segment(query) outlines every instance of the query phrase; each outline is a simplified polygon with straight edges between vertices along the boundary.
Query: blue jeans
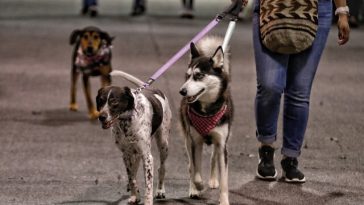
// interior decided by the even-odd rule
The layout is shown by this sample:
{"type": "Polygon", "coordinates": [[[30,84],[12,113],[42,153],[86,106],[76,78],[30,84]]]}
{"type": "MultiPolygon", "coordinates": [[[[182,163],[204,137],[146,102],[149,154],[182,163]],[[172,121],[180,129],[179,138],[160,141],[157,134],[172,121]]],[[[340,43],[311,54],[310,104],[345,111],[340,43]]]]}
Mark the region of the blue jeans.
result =
{"type": "Polygon", "coordinates": [[[274,53],[265,48],[261,43],[259,28],[259,0],[256,0],[253,18],[253,38],[257,78],[257,92],[255,102],[255,114],[257,130],[257,140],[266,144],[270,144],[277,140],[277,124],[280,108],[281,96],[284,95],[283,116],[283,145],[281,151],[282,154],[289,157],[299,157],[309,116],[309,104],[311,88],[321,55],[325,46],[329,31],[331,26],[332,12],[332,4],[331,0],[319,0],[318,10],[319,22],[317,34],[312,46],[308,49],[300,53],[290,55],[274,53]]]}
{"type": "Polygon", "coordinates": [[[97,6],[97,0],[83,0],[83,7],[86,7],[87,8],[91,6],[97,6]]]}

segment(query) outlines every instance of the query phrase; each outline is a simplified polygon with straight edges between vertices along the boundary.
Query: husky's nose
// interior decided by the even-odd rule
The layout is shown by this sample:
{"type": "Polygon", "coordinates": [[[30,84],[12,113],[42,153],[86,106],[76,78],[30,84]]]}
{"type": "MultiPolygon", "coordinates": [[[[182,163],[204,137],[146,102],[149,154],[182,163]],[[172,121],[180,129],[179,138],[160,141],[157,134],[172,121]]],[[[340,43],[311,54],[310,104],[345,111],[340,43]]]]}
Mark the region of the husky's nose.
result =
{"type": "Polygon", "coordinates": [[[182,88],[179,93],[183,96],[186,96],[187,94],[187,89],[186,88],[182,88]]]}

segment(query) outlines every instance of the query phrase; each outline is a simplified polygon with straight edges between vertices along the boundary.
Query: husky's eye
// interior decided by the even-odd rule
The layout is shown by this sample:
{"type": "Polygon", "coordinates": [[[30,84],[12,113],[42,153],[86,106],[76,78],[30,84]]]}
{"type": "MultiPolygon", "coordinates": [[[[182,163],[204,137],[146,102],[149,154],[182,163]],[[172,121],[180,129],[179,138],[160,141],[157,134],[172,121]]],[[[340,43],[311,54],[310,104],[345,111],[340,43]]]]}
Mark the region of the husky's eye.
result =
{"type": "Polygon", "coordinates": [[[189,79],[191,75],[186,73],[185,76],[185,80],[189,79]]]}
{"type": "Polygon", "coordinates": [[[205,75],[202,73],[196,73],[195,72],[194,77],[196,80],[202,80],[200,79],[204,78],[205,75]]]}

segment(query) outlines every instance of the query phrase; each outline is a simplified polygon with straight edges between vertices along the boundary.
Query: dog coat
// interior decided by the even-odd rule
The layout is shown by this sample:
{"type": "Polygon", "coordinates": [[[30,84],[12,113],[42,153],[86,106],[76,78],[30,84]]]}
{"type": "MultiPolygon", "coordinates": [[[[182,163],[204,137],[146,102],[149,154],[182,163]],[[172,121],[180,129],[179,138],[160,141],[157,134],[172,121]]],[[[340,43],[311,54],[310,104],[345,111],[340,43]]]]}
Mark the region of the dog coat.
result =
{"type": "Polygon", "coordinates": [[[108,45],[103,44],[96,55],[92,56],[88,56],[84,54],[81,47],[80,46],[77,52],[77,56],[75,61],[75,65],[82,70],[80,71],[86,74],[92,74],[96,69],[97,71],[99,66],[108,64],[110,60],[111,54],[111,46],[106,46],[108,45]]]}
{"type": "Polygon", "coordinates": [[[207,116],[206,116],[199,114],[190,107],[187,109],[187,113],[191,123],[194,128],[203,136],[207,136],[210,131],[214,128],[215,128],[217,124],[225,113],[227,109],[227,107],[225,104],[218,112],[213,115],[207,116]]]}

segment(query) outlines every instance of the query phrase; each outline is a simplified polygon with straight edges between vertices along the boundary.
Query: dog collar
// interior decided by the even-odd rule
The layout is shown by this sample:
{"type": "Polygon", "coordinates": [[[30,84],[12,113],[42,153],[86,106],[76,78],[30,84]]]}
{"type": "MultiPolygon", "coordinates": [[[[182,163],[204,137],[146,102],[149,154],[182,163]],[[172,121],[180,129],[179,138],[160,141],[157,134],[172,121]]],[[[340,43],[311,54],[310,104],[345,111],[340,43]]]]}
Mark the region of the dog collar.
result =
{"type": "Polygon", "coordinates": [[[210,131],[214,128],[215,128],[217,124],[225,113],[226,113],[227,108],[227,104],[221,107],[221,108],[218,112],[213,115],[205,116],[207,115],[202,115],[196,112],[193,108],[189,106],[187,109],[187,113],[190,121],[193,127],[203,136],[207,136],[210,131]]]}
{"type": "Polygon", "coordinates": [[[91,72],[93,67],[97,66],[103,63],[108,63],[106,62],[110,61],[111,54],[111,50],[112,46],[108,46],[105,44],[103,44],[96,55],[90,56],[85,55],[81,47],[80,46],[77,52],[77,56],[75,61],[75,65],[80,68],[82,72],[86,72],[86,74],[88,69],[90,73],[91,72]]]}

